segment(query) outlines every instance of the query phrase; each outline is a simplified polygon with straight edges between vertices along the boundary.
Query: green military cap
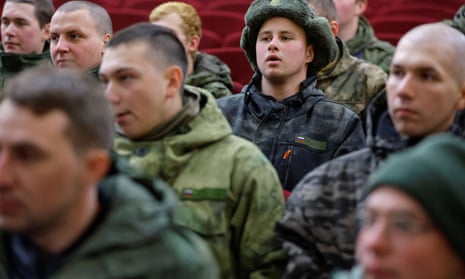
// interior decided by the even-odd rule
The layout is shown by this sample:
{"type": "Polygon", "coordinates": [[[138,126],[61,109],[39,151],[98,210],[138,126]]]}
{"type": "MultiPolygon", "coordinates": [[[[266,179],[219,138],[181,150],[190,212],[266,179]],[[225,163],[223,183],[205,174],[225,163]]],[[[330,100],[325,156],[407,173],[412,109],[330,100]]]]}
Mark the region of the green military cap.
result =
{"type": "Polygon", "coordinates": [[[465,139],[449,134],[431,136],[414,147],[392,155],[370,176],[364,196],[366,196],[374,190],[383,186],[393,187],[406,193],[418,202],[425,210],[436,226],[446,237],[460,258],[465,261],[465,181],[462,176],[465,171],[465,139]]]}

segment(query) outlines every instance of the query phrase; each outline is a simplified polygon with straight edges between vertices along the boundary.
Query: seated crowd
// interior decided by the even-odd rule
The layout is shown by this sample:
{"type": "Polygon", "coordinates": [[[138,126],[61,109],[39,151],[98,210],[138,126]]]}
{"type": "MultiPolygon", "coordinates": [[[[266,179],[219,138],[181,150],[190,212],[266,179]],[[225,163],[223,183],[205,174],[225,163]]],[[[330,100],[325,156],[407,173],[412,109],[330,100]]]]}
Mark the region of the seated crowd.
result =
{"type": "Polygon", "coordinates": [[[146,21],[137,23],[114,33],[109,12],[96,2],[70,0],[55,8],[51,0],[6,0],[2,8],[0,62],[0,278],[316,278],[432,278],[465,278],[465,185],[461,176],[465,171],[465,16],[464,4],[451,19],[419,25],[404,34],[395,47],[377,39],[363,13],[367,7],[367,0],[253,0],[245,14],[240,44],[254,74],[240,92],[235,92],[229,66],[217,57],[200,51],[201,19],[192,4],[171,0],[154,7],[146,21]]]}

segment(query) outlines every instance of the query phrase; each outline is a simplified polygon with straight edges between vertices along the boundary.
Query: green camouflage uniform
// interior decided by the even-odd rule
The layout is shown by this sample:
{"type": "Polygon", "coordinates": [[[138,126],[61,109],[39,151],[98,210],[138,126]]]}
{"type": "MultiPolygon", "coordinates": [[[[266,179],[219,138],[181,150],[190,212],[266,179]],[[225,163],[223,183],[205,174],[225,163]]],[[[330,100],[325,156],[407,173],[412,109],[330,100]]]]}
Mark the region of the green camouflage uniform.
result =
{"type": "Polygon", "coordinates": [[[25,69],[36,65],[42,62],[47,61],[51,63],[49,48],[49,44],[47,42],[44,47],[44,51],[39,54],[22,54],[8,53],[4,52],[3,47],[0,46],[0,88],[3,88],[4,84],[6,80],[14,76],[25,69]]]}
{"type": "Polygon", "coordinates": [[[230,70],[228,66],[217,57],[206,53],[196,52],[194,59],[194,72],[186,78],[185,84],[202,88],[207,90],[212,93],[215,98],[218,98],[230,95],[233,88],[232,80],[230,74],[230,70]]]}
{"type": "Polygon", "coordinates": [[[355,36],[347,41],[345,42],[347,46],[350,50],[351,55],[365,60],[369,62],[379,66],[387,73],[389,73],[389,69],[392,58],[393,57],[395,48],[390,43],[380,40],[375,37],[374,31],[365,17],[361,16],[360,15],[359,20],[358,28],[355,36]]]}
{"type": "MultiPolygon", "coordinates": [[[[356,211],[361,202],[363,188],[367,181],[368,177],[379,164],[391,153],[416,144],[422,138],[414,138],[402,139],[395,129],[387,111],[385,91],[376,97],[368,108],[367,127],[369,131],[367,141],[368,147],[343,156],[322,165],[304,177],[296,187],[287,201],[285,214],[278,223],[276,229],[278,236],[283,242],[283,246],[288,252],[290,258],[284,278],[327,278],[329,273],[335,269],[350,269],[354,263],[355,242],[358,229],[356,217],[356,211]]],[[[451,127],[450,132],[456,134],[465,136],[464,129],[465,122],[462,117],[451,127]]]]}
{"type": "Polygon", "coordinates": [[[453,19],[451,20],[446,20],[443,22],[457,29],[463,33],[465,34],[465,5],[462,5],[457,11],[453,19]]]}
{"type": "MultiPolygon", "coordinates": [[[[63,265],[50,275],[52,279],[80,279],[85,278],[102,279],[135,278],[147,279],[156,278],[204,278],[217,279],[220,274],[215,260],[207,244],[193,232],[184,228],[172,225],[172,214],[177,198],[167,185],[158,180],[153,181],[152,185],[145,185],[147,189],[124,176],[115,174],[108,177],[99,185],[107,200],[106,212],[102,220],[67,257],[63,265]]],[[[7,275],[9,266],[13,268],[19,263],[7,264],[5,241],[0,241],[0,278],[12,278],[7,275]]],[[[6,233],[0,232],[0,239],[6,239],[6,233]]],[[[24,275],[30,278],[30,274],[24,275]]]]}
{"type": "Polygon", "coordinates": [[[185,125],[181,125],[168,135],[158,140],[146,140],[132,141],[120,135],[116,138],[114,147],[119,156],[127,160],[130,166],[143,177],[161,176],[177,193],[181,200],[175,215],[175,223],[191,228],[207,240],[217,258],[221,271],[221,278],[280,278],[282,274],[287,257],[275,238],[273,230],[275,223],[282,215],[284,207],[284,199],[276,172],[260,151],[251,143],[233,135],[227,121],[216,106],[216,100],[207,92],[199,88],[187,86],[183,96],[190,98],[196,98],[202,105],[201,111],[185,125]]]}
{"type": "Polygon", "coordinates": [[[349,107],[361,116],[362,112],[368,104],[371,99],[384,88],[387,75],[381,68],[375,65],[356,58],[350,55],[349,51],[342,41],[336,37],[339,52],[335,60],[320,71],[317,76],[317,88],[323,91],[330,98],[349,107]]]}

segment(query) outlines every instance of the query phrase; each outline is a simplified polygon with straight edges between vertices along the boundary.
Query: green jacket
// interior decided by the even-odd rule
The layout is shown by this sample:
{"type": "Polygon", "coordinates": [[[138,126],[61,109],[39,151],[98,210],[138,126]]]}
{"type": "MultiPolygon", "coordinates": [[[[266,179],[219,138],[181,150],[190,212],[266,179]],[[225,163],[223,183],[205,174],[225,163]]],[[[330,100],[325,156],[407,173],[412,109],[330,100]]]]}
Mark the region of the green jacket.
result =
{"type": "MultiPolygon", "coordinates": [[[[120,175],[112,175],[105,180],[99,186],[109,197],[110,203],[108,211],[102,222],[67,259],[67,262],[52,275],[53,279],[91,278],[95,279],[140,278],[209,278],[214,279],[218,278],[218,269],[214,258],[205,242],[190,230],[172,225],[172,213],[176,200],[174,193],[165,184],[158,180],[145,188],[124,176],[120,175]]],[[[4,243],[0,240],[0,278],[6,278],[6,260],[4,243]]]]}
{"type": "Polygon", "coordinates": [[[352,38],[345,42],[347,46],[350,50],[351,55],[365,60],[379,66],[388,74],[391,61],[395,51],[395,47],[386,41],[382,41],[376,38],[374,31],[365,17],[361,16],[359,18],[359,23],[356,35],[352,38]]]}
{"type": "Polygon", "coordinates": [[[185,84],[205,89],[212,93],[215,98],[218,98],[230,95],[233,88],[230,70],[228,66],[217,57],[203,52],[196,52],[194,60],[194,72],[190,75],[186,77],[185,84]]]}
{"type": "Polygon", "coordinates": [[[200,98],[201,110],[185,127],[180,127],[178,133],[155,141],[132,141],[120,135],[116,138],[114,148],[119,155],[128,160],[130,165],[140,172],[141,176],[150,177],[159,176],[172,186],[181,199],[175,217],[175,223],[191,228],[208,241],[220,265],[222,279],[233,278],[281,278],[287,256],[275,239],[273,229],[276,222],[283,213],[284,203],[281,187],[274,168],[258,148],[251,143],[232,134],[229,124],[217,107],[215,98],[201,89],[187,86],[184,94],[192,94],[200,98]]]}
{"type": "Polygon", "coordinates": [[[317,88],[321,90],[330,98],[340,103],[347,105],[360,116],[371,99],[373,97],[385,87],[385,83],[387,76],[385,72],[379,67],[373,64],[369,63],[350,55],[349,50],[341,40],[336,37],[336,41],[338,46],[338,53],[337,58],[319,72],[317,76],[317,88]]]}
{"type": "Polygon", "coordinates": [[[22,54],[8,53],[4,52],[3,47],[0,46],[0,88],[3,88],[4,84],[6,80],[14,76],[25,69],[36,65],[44,61],[48,61],[51,65],[51,61],[49,49],[49,44],[46,42],[43,52],[39,54],[22,54]]]}

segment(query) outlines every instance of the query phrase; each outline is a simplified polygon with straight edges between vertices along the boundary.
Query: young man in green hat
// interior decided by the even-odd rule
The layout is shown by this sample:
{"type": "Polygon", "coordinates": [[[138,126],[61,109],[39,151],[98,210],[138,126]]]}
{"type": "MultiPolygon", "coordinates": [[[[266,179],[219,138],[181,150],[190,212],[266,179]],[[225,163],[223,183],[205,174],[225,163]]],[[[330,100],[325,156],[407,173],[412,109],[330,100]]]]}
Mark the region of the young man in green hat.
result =
{"type": "Polygon", "coordinates": [[[305,0],[278,1],[256,0],[250,6],[245,16],[245,27],[242,34],[241,46],[255,72],[254,76],[242,93],[219,99],[218,104],[231,125],[234,133],[255,143],[269,159],[279,174],[282,187],[287,191],[291,191],[300,179],[308,172],[317,166],[340,155],[356,150],[364,146],[364,134],[359,117],[350,109],[331,100],[321,91],[316,88],[316,74],[335,57],[337,50],[336,44],[326,19],[316,16],[305,0]]]}
{"type": "Polygon", "coordinates": [[[465,185],[463,179],[465,168],[465,143],[463,138],[450,135],[441,135],[431,137],[412,149],[392,155],[370,178],[364,194],[365,205],[360,209],[359,218],[362,225],[358,236],[356,252],[359,266],[350,273],[336,273],[332,279],[357,278],[399,278],[420,279],[465,278],[465,223],[465,185]]]}

